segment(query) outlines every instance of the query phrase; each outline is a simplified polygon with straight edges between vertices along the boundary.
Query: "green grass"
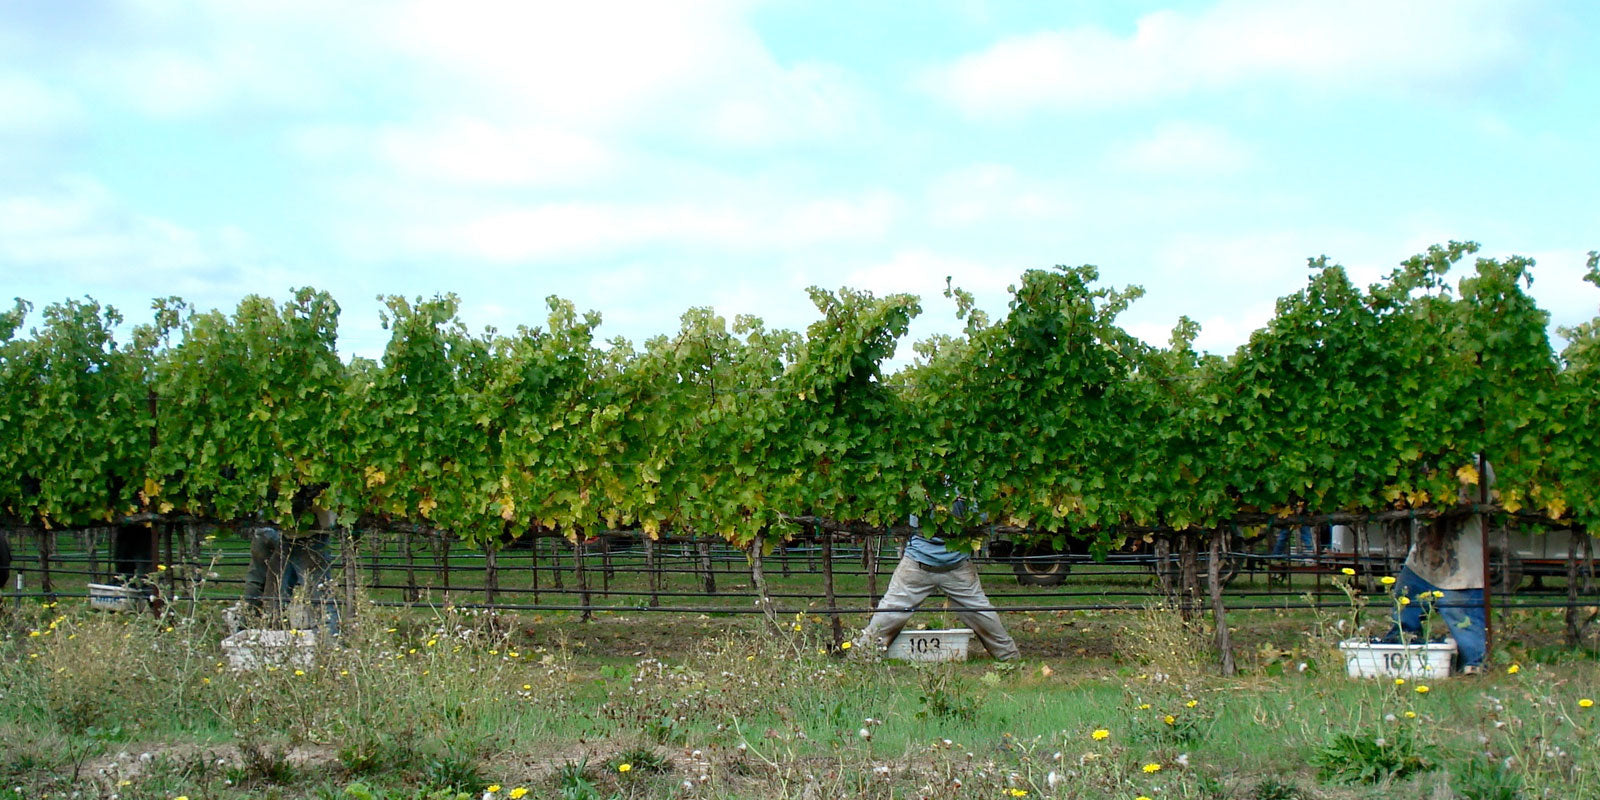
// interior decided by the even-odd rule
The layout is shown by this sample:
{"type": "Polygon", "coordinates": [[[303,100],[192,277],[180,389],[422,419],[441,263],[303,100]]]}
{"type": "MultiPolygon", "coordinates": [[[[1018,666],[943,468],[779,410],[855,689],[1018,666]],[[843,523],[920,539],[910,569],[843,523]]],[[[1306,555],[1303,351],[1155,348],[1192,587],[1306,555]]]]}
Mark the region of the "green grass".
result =
{"type": "MultiPolygon", "coordinates": [[[[1187,629],[1172,612],[1007,615],[1030,660],[1014,667],[978,659],[965,664],[917,666],[827,655],[828,626],[807,620],[798,635],[772,638],[750,617],[696,620],[617,614],[583,625],[571,615],[504,615],[362,607],[341,646],[321,650],[316,666],[235,673],[223,668],[214,614],[169,619],[91,613],[72,600],[54,607],[26,604],[7,613],[0,651],[0,782],[30,798],[75,792],[136,798],[342,797],[357,782],[375,797],[478,796],[488,784],[531,789],[529,797],[560,797],[564,768],[573,792],[577,764],[597,797],[1004,796],[1013,789],[1037,797],[1450,797],[1516,787],[1526,795],[1593,796],[1600,787],[1587,764],[1600,762],[1600,711],[1576,705],[1600,677],[1600,664],[1574,653],[1539,664],[1515,643],[1501,650],[1497,675],[1435,682],[1424,695],[1408,685],[1348,680],[1313,618],[1299,611],[1236,614],[1244,675],[1215,676],[1204,628],[1187,629]],[[1408,731],[1429,755],[1425,769],[1391,787],[1327,779],[1312,762],[1331,747],[1347,768],[1325,774],[1361,774],[1374,742],[1408,731]]],[[[1506,639],[1547,643],[1556,625],[1551,616],[1519,611],[1506,639]]]]}

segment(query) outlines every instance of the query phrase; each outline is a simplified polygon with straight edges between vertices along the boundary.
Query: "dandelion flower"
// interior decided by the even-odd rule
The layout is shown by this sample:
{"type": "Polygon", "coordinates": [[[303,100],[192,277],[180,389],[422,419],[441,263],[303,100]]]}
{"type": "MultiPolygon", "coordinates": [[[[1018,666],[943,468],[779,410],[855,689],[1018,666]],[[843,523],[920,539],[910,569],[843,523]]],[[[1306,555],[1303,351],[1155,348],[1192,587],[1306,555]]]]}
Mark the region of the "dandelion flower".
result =
{"type": "Polygon", "coordinates": [[[1418,716],[1415,711],[1408,710],[1404,712],[1404,716],[1409,719],[1414,719],[1418,716]]]}
{"type": "Polygon", "coordinates": [[[1151,800],[1151,798],[1147,796],[1143,795],[1141,795],[1137,797],[1136,796],[1135,800],[1151,800]]]}
{"type": "Polygon", "coordinates": [[[300,669],[296,669],[293,674],[297,677],[303,677],[306,673],[300,669]]]}
{"type": "Polygon", "coordinates": [[[1109,730],[1105,729],[1098,729],[1093,731],[1091,735],[1094,740],[1104,740],[1110,736],[1109,730]]]}
{"type": "Polygon", "coordinates": [[[1443,591],[1436,590],[1431,595],[1436,599],[1443,599],[1445,595],[1443,591]]]}
{"type": "Polygon", "coordinates": [[[513,800],[519,800],[528,793],[527,789],[521,786],[514,788],[510,791],[508,796],[513,800]]]}
{"type": "Polygon", "coordinates": [[[1159,772],[1163,766],[1159,763],[1148,763],[1142,766],[1142,771],[1148,774],[1159,772]]]}
{"type": "Polygon", "coordinates": [[[1406,682],[1404,678],[1394,678],[1394,686],[1403,686],[1406,682]]]}
{"type": "Polygon", "coordinates": [[[486,787],[485,791],[489,793],[498,793],[502,789],[501,785],[497,784],[492,784],[486,787]]]}
{"type": "Polygon", "coordinates": [[[840,646],[841,650],[847,650],[852,647],[852,643],[849,641],[843,641],[840,646]]]}
{"type": "Polygon", "coordinates": [[[1418,685],[1414,691],[1419,694],[1425,694],[1430,691],[1430,687],[1426,685],[1418,685]]]}
{"type": "Polygon", "coordinates": [[[1016,788],[1008,789],[1008,794],[1013,797],[1018,798],[1026,797],[1028,794],[1027,790],[1016,788]]]}
{"type": "Polygon", "coordinates": [[[1402,595],[1397,598],[1397,604],[1404,606],[1410,605],[1411,601],[1409,597],[1402,595]]]}
{"type": "Polygon", "coordinates": [[[1520,666],[1517,664],[1511,664],[1507,669],[1507,674],[1513,675],[1520,672],[1520,666]]]}
{"type": "Polygon", "coordinates": [[[799,631],[803,629],[800,623],[795,623],[791,626],[793,631],[799,631]]]}
{"type": "Polygon", "coordinates": [[[1579,707],[1587,709],[1592,707],[1594,705],[1594,701],[1589,698],[1583,698],[1578,701],[1579,707]]]}
{"type": "Polygon", "coordinates": [[[1168,725],[1174,725],[1176,720],[1174,716],[1169,714],[1163,717],[1163,721],[1168,725]]]}
{"type": "Polygon", "coordinates": [[[523,684],[522,686],[522,690],[527,691],[531,691],[531,684],[523,684]]]}
{"type": "Polygon", "coordinates": [[[1143,703],[1136,708],[1139,710],[1148,710],[1151,708],[1151,704],[1147,703],[1143,703]]]}
{"type": "Polygon", "coordinates": [[[626,773],[632,770],[632,766],[631,763],[622,763],[617,768],[619,773],[626,773]]]}
{"type": "Polygon", "coordinates": [[[1199,701],[1191,699],[1184,705],[1188,708],[1195,708],[1199,701]]]}
{"type": "Polygon", "coordinates": [[[1353,568],[1345,567],[1340,570],[1342,574],[1349,576],[1353,576],[1357,573],[1353,568]]]}
{"type": "Polygon", "coordinates": [[[1392,576],[1385,576],[1380,579],[1380,583],[1384,585],[1392,585],[1396,582],[1396,578],[1392,576]]]}

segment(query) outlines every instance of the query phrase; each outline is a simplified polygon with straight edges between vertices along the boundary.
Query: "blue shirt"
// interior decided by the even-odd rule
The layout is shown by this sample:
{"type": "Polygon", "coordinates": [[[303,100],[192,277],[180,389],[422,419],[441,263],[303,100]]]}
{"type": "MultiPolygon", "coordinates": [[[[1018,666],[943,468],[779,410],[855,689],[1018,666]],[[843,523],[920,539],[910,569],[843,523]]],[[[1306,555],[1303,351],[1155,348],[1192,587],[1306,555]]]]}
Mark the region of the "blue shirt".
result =
{"type": "Polygon", "coordinates": [[[954,567],[970,557],[968,553],[953,551],[946,548],[942,538],[926,538],[920,535],[912,535],[906,546],[905,553],[917,562],[931,567],[944,568],[954,567]]]}

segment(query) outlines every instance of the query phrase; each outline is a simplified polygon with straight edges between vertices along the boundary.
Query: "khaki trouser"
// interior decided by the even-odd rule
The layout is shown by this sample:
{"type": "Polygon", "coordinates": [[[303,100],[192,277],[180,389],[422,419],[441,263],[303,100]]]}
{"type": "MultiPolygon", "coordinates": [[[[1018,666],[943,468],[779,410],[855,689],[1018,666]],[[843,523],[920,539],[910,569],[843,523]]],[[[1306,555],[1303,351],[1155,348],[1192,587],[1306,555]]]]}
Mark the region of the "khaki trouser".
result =
{"type": "Polygon", "coordinates": [[[1014,641],[1007,632],[982,589],[975,564],[969,559],[947,572],[932,572],[924,569],[912,558],[903,555],[896,567],[887,590],[875,613],[860,637],[860,642],[885,647],[900,633],[918,606],[936,589],[952,602],[961,620],[970,627],[995,659],[1005,661],[1017,659],[1020,654],[1014,641]]]}

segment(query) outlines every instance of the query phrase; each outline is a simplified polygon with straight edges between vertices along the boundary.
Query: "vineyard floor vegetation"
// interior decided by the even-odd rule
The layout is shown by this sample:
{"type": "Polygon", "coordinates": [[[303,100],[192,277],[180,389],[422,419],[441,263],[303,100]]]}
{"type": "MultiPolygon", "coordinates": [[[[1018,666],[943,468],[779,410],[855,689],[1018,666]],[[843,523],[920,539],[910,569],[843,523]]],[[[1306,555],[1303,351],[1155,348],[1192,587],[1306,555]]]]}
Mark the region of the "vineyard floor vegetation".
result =
{"type": "MultiPolygon", "coordinates": [[[[798,631],[771,637],[755,617],[667,618],[616,612],[582,624],[575,614],[496,614],[458,610],[361,607],[342,645],[322,650],[315,666],[236,673],[221,666],[219,618],[205,609],[192,618],[93,613],[71,600],[7,607],[0,656],[0,782],[0,798],[89,796],[245,798],[421,797],[496,796],[550,797],[583,783],[595,797],[1253,797],[1268,789],[1284,797],[1472,796],[1468,786],[1517,784],[1526,797],[1592,797],[1600,788],[1600,718],[1591,703],[1600,668],[1595,658],[1559,648],[1560,618],[1543,610],[1510,614],[1492,675],[1419,686],[1347,680],[1333,649],[1339,617],[1288,610],[1234,613],[1242,673],[1233,679],[1214,675],[1206,630],[1165,611],[1012,614],[1008,620],[1027,660],[1015,666],[979,659],[960,665],[921,666],[840,659],[826,652],[831,633],[823,618],[801,614],[798,631]],[[1404,776],[1350,781],[1404,762],[1404,776]]],[[[947,624],[935,610],[916,620],[931,627],[947,624]]]]}

